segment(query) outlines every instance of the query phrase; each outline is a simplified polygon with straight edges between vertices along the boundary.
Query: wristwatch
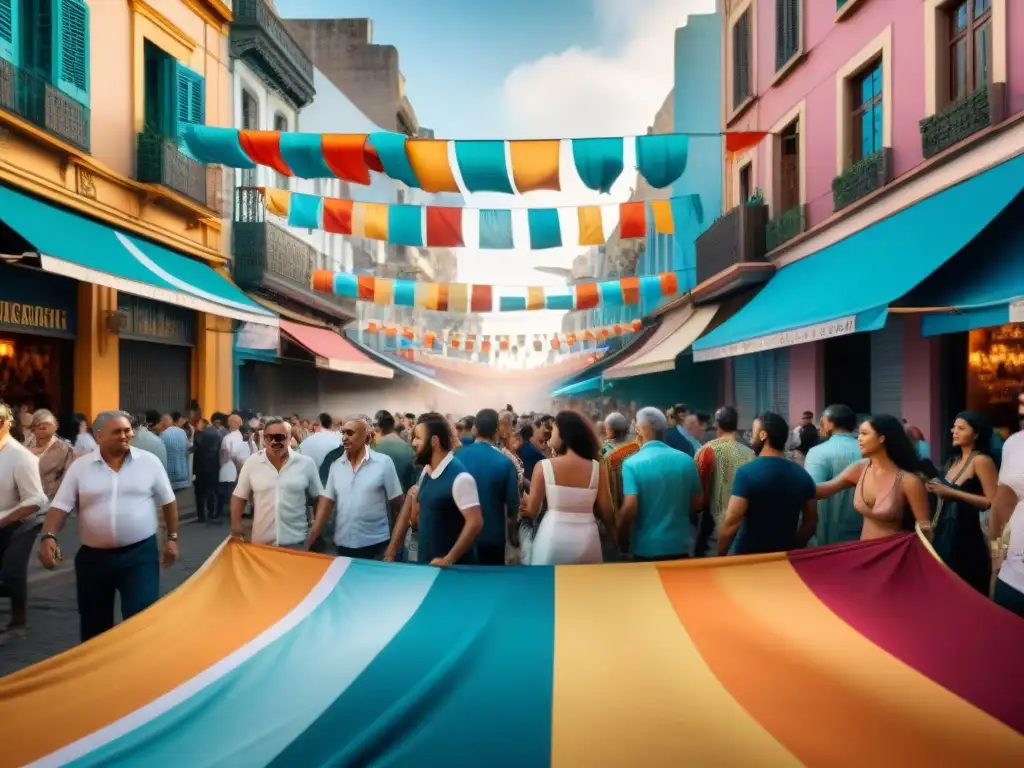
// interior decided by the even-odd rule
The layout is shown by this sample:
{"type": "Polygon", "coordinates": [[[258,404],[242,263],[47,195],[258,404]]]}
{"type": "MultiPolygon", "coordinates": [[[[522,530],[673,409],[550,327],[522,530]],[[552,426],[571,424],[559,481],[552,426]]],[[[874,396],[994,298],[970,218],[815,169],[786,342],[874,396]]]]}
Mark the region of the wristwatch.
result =
{"type": "Polygon", "coordinates": [[[58,540],[56,534],[50,533],[44,533],[41,537],[41,542],[48,539],[52,539],[56,543],[58,540]]]}
{"type": "Polygon", "coordinates": [[[167,535],[167,539],[168,541],[177,542],[179,537],[179,533],[168,533],[167,535]]]}

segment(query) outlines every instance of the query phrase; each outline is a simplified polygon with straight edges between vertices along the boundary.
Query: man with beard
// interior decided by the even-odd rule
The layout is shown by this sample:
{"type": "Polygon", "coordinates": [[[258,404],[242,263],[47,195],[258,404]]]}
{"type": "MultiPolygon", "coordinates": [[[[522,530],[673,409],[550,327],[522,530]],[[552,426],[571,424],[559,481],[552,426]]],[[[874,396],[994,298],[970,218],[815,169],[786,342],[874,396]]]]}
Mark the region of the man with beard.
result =
{"type": "Polygon", "coordinates": [[[452,452],[453,439],[451,426],[441,414],[432,413],[421,416],[415,430],[413,445],[417,455],[417,464],[424,467],[418,485],[408,494],[412,501],[404,506],[383,559],[391,561],[401,548],[410,522],[418,524],[418,563],[444,567],[459,564],[472,564],[476,562],[475,542],[483,528],[483,518],[476,482],[452,452]]]}
{"type": "Polygon", "coordinates": [[[806,546],[816,531],[818,519],[815,482],[801,466],[783,457],[789,431],[785,419],[776,413],[766,411],[755,419],[752,429],[752,447],[758,458],[738,468],[736,472],[730,501],[720,530],[717,551],[719,556],[778,552],[806,546]]]}

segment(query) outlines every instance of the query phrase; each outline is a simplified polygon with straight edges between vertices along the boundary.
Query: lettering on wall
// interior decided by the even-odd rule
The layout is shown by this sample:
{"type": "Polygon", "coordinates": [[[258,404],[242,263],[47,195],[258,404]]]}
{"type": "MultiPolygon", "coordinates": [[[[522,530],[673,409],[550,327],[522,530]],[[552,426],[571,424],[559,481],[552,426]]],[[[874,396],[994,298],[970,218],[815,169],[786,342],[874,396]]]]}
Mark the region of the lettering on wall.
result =
{"type": "Polygon", "coordinates": [[[856,315],[851,315],[825,323],[804,327],[703,350],[694,350],[694,361],[701,362],[749,354],[852,334],[856,332],[856,315]]]}
{"type": "Polygon", "coordinates": [[[120,333],[123,337],[147,340],[187,346],[194,345],[196,332],[195,313],[189,310],[148,299],[123,293],[118,295],[118,308],[127,315],[127,325],[120,333]]]}
{"type": "Polygon", "coordinates": [[[42,306],[9,301],[0,301],[0,325],[8,325],[64,332],[68,332],[68,311],[42,306]]]}

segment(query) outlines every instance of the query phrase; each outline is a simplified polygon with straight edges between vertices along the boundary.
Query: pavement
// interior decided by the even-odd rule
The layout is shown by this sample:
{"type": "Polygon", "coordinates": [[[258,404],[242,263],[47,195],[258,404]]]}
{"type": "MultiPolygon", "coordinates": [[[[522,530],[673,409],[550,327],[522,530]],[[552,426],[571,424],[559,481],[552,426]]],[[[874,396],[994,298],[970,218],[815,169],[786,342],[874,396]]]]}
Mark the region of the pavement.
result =
{"type": "MultiPolygon", "coordinates": [[[[73,559],[80,545],[76,518],[70,517],[60,535],[60,544],[64,559],[53,572],[45,570],[34,553],[29,570],[29,598],[28,637],[0,646],[0,676],[6,675],[72,648],[80,642],[73,559]]],[[[161,571],[161,596],[168,593],[182,584],[198,569],[229,534],[228,524],[210,525],[194,522],[194,513],[183,522],[180,532],[180,558],[174,565],[161,571]]],[[[0,598],[0,628],[9,621],[9,601],[0,598]]]]}

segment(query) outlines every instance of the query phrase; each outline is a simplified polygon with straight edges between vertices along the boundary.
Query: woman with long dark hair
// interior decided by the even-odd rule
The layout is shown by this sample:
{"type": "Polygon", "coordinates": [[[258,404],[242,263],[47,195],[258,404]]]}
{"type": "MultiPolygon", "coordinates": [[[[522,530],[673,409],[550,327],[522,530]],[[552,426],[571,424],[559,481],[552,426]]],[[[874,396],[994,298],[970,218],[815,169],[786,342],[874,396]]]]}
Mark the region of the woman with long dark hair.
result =
{"type": "Polygon", "coordinates": [[[880,538],[911,529],[915,520],[926,534],[931,535],[932,523],[927,494],[924,484],[916,474],[920,467],[921,461],[900,420],[886,413],[869,417],[860,424],[858,442],[863,459],[848,467],[837,479],[817,485],[817,499],[826,499],[846,489],[855,488],[854,505],[863,518],[861,540],[880,538]],[[908,507],[912,515],[906,515],[908,507]]]}
{"type": "Polygon", "coordinates": [[[969,584],[987,597],[990,589],[992,562],[983,527],[982,514],[987,513],[996,494],[998,479],[996,465],[990,454],[992,442],[992,427],[980,413],[966,411],[958,414],[951,429],[953,450],[949,458],[943,478],[935,478],[926,483],[926,489],[936,497],[935,534],[933,543],[937,553],[950,568],[969,584]]]}
{"type": "Polygon", "coordinates": [[[603,562],[602,548],[595,511],[610,532],[614,530],[614,518],[606,468],[600,461],[601,451],[593,425],[581,414],[571,411],[560,411],[555,418],[550,443],[556,457],[540,461],[534,470],[527,507],[521,514],[528,518],[537,518],[545,499],[549,506],[541,521],[533,544],[530,562],[534,565],[597,563],[603,562]]]}
{"type": "Polygon", "coordinates": [[[89,453],[97,448],[97,444],[92,435],[91,425],[86,417],[80,413],[75,413],[70,420],[70,430],[68,438],[73,443],[75,459],[89,453]]]}

